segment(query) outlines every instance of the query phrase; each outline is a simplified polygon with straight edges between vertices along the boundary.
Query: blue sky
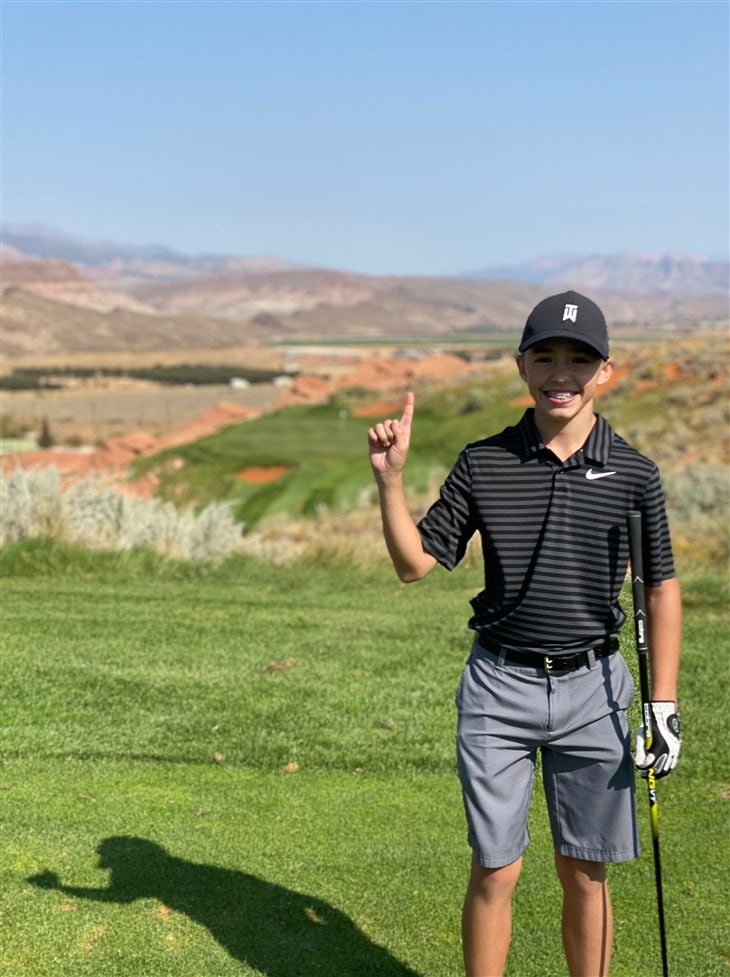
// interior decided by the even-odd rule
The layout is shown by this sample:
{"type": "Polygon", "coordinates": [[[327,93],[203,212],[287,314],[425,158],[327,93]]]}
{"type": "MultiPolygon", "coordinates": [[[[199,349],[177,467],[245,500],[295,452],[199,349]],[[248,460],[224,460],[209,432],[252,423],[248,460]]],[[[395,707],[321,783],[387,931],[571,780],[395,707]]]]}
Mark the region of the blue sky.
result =
{"type": "Polygon", "coordinates": [[[728,250],[728,6],[727,2],[593,2],[266,2],[43,2],[2,0],[2,221],[9,223],[42,223],[85,238],[140,244],[164,244],[183,251],[277,256],[294,261],[373,273],[450,274],[557,253],[678,252],[724,257],[728,250]]]}

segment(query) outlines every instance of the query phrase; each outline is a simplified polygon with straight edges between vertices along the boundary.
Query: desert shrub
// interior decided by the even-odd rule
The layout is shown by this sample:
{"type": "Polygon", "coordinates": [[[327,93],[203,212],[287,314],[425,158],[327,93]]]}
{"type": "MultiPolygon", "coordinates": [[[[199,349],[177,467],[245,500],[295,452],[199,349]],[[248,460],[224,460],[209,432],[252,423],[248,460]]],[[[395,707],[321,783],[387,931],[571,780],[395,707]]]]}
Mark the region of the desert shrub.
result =
{"type": "Polygon", "coordinates": [[[472,362],[474,358],[474,354],[473,351],[460,348],[452,349],[446,351],[448,354],[459,358],[468,363],[472,362]]]}
{"type": "Polygon", "coordinates": [[[0,545],[31,538],[45,537],[94,549],[125,550],[141,547],[169,557],[194,561],[218,561],[240,551],[242,527],[223,503],[213,503],[197,514],[190,510],[178,511],[173,504],[155,499],[145,500],[123,494],[92,479],[83,480],[63,489],[58,471],[52,467],[28,471],[18,470],[9,476],[0,476],[0,545]]]}
{"type": "Polygon", "coordinates": [[[460,414],[466,414],[480,412],[484,411],[486,404],[486,397],[477,393],[470,393],[462,404],[459,410],[460,414]]]}
{"type": "Polygon", "coordinates": [[[58,538],[63,535],[64,519],[63,503],[58,472],[51,467],[28,472],[17,471],[10,476],[0,475],[0,544],[36,537],[58,538]]]}
{"type": "MultiPolygon", "coordinates": [[[[213,502],[196,514],[190,509],[177,516],[178,531],[186,541],[184,553],[176,554],[193,561],[219,560],[240,551],[243,525],[235,520],[227,504],[220,502],[213,502]]],[[[175,544],[171,548],[174,556],[175,544]]]]}
{"type": "Polygon", "coordinates": [[[726,560],[730,554],[730,533],[729,528],[730,506],[730,473],[726,467],[707,464],[695,464],[681,471],[664,475],[663,481],[676,549],[691,556],[726,560]]]}
{"type": "Polygon", "coordinates": [[[0,413],[0,438],[13,439],[24,437],[26,426],[16,415],[9,413],[0,413]]]}

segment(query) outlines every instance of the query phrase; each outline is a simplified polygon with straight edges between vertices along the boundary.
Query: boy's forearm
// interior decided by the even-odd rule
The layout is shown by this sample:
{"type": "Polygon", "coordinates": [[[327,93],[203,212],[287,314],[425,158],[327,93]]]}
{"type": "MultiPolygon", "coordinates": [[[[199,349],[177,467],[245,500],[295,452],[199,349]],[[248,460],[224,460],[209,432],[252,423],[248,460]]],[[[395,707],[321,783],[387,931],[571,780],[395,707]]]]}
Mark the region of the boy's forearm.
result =
{"type": "Polygon", "coordinates": [[[681,631],[682,617],[680,588],[677,579],[673,578],[663,582],[660,587],[646,587],[651,684],[651,699],[657,701],[670,701],[677,702],[677,691],[681,643],[681,631]]]}
{"type": "Polygon", "coordinates": [[[420,533],[407,507],[401,472],[391,474],[386,478],[380,477],[376,479],[378,487],[383,533],[388,551],[397,574],[405,582],[410,582],[420,579],[428,573],[436,563],[435,559],[423,549],[420,533]]]}

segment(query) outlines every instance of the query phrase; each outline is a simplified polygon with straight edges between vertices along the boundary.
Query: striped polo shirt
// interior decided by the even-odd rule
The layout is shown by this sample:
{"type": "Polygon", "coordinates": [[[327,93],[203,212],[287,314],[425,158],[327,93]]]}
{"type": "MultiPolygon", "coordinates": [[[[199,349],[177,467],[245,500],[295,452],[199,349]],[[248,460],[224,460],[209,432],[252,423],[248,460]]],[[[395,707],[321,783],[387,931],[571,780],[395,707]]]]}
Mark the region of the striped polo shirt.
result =
{"type": "Polygon", "coordinates": [[[568,653],[592,646],[617,633],[626,618],[618,600],[628,563],[627,510],[638,509],[643,517],[645,582],[652,587],[674,576],[672,549],[658,467],[623,440],[600,414],[584,446],[564,462],[545,446],[534,420],[534,409],[527,410],[519,422],[496,435],[465,446],[443,485],[439,496],[418,525],[424,548],[450,571],[459,563],[474,532],[480,533],[484,565],[484,588],[471,602],[474,613],[468,625],[507,647],[528,648],[552,654],[568,653]]]}

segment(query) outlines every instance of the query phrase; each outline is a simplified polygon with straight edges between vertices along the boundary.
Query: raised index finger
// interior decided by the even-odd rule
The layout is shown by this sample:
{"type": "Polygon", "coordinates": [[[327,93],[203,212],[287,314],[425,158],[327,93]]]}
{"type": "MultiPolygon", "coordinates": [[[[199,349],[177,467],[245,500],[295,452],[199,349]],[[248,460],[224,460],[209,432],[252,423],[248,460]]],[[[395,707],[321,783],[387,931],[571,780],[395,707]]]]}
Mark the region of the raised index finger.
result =
{"type": "Polygon", "coordinates": [[[400,423],[404,427],[409,428],[412,422],[414,414],[415,398],[412,391],[407,391],[403,412],[400,423]]]}

